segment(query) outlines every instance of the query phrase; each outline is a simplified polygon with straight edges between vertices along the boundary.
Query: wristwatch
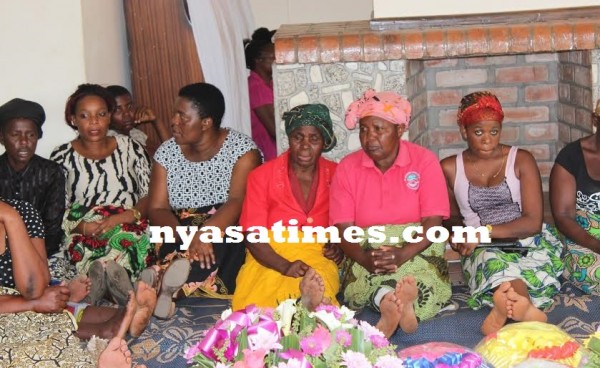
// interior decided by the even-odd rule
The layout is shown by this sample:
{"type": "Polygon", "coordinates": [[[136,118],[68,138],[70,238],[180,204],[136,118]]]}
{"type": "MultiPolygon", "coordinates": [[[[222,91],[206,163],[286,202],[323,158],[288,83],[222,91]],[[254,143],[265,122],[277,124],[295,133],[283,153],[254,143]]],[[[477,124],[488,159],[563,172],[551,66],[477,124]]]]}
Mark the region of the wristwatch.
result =
{"type": "Polygon", "coordinates": [[[141,217],[141,213],[136,209],[134,208],[129,209],[131,210],[136,221],[140,221],[141,217]]]}

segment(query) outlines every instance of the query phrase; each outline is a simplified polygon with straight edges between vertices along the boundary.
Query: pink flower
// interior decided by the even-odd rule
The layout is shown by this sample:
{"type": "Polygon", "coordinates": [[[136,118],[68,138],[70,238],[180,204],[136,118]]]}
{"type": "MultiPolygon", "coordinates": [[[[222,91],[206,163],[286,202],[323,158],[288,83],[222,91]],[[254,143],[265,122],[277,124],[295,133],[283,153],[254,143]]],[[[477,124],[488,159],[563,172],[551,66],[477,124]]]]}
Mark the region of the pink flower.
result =
{"type": "Polygon", "coordinates": [[[375,335],[371,335],[370,338],[371,343],[372,343],[375,348],[381,348],[385,347],[389,345],[389,341],[383,336],[375,335]]]}
{"type": "Polygon", "coordinates": [[[198,344],[191,346],[185,351],[185,359],[187,359],[187,363],[192,363],[193,361],[193,359],[196,355],[201,354],[201,351],[198,346],[199,346],[199,342],[198,344]]]}
{"type": "Polygon", "coordinates": [[[318,306],[315,309],[316,312],[323,311],[327,311],[325,312],[331,313],[338,319],[339,319],[343,316],[342,315],[337,307],[333,305],[326,305],[322,304],[318,306]]]}
{"type": "Polygon", "coordinates": [[[375,327],[364,321],[360,321],[358,325],[358,329],[362,331],[364,335],[364,338],[367,340],[371,338],[371,336],[378,336],[385,337],[383,333],[375,327]]]}
{"type": "Polygon", "coordinates": [[[348,351],[341,354],[343,360],[342,364],[349,368],[372,368],[372,366],[364,354],[357,352],[352,351],[348,351]]]}
{"type": "Polygon", "coordinates": [[[349,347],[351,344],[352,337],[350,333],[345,330],[336,330],[336,342],[344,347],[349,347]]]}
{"type": "Polygon", "coordinates": [[[303,365],[302,361],[295,359],[291,359],[287,361],[289,362],[280,362],[276,368],[301,368],[304,366],[303,365]]]}
{"type": "Polygon", "coordinates": [[[263,349],[258,349],[260,350],[253,351],[249,349],[244,349],[243,352],[244,360],[236,362],[233,366],[233,368],[264,368],[264,358],[267,351],[263,349]]]}
{"type": "Polygon", "coordinates": [[[312,335],[304,338],[300,341],[300,344],[302,351],[312,356],[317,356],[323,353],[331,344],[331,336],[328,330],[321,325],[319,325],[315,330],[312,335]]]}

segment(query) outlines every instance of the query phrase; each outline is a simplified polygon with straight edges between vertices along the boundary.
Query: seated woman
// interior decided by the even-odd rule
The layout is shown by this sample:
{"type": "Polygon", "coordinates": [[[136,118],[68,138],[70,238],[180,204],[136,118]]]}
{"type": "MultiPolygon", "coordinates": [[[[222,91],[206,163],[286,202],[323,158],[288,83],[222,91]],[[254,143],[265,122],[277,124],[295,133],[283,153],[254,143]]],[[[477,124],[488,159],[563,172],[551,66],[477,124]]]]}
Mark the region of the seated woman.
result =
{"type": "Polygon", "coordinates": [[[262,152],[265,162],[272,160],[277,156],[276,135],[272,71],[272,65],[275,59],[274,52],[274,45],[271,40],[275,31],[270,31],[266,28],[260,28],[254,31],[251,40],[245,42],[245,53],[246,65],[250,72],[248,79],[249,96],[251,115],[251,124],[252,138],[262,152]]]}
{"type": "MultiPolygon", "coordinates": [[[[337,164],[321,157],[321,152],[328,152],[335,146],[336,140],[328,108],[321,104],[308,104],[295,107],[283,115],[290,146],[287,152],[252,171],[249,176],[240,224],[244,230],[252,226],[259,226],[269,229],[277,222],[281,221],[283,226],[289,226],[291,220],[300,229],[304,226],[328,226],[329,212],[329,188],[337,164]]],[[[341,251],[337,245],[327,245],[317,242],[275,241],[270,231],[270,241],[261,243],[246,242],[249,253],[238,275],[232,303],[233,311],[252,304],[262,307],[276,307],[283,299],[300,297],[300,280],[311,267],[321,276],[325,285],[325,298],[334,303],[339,287],[338,268],[335,261],[341,261],[341,251]]],[[[299,231],[299,239],[303,239],[303,232],[299,231]]]]}
{"type": "Polygon", "coordinates": [[[543,212],[542,188],[540,174],[534,157],[527,151],[501,144],[500,140],[504,115],[501,104],[491,92],[475,92],[463,97],[458,111],[458,122],[461,134],[469,146],[466,150],[441,162],[451,200],[451,218],[446,225],[486,226],[492,239],[518,238],[517,247],[523,247],[522,252],[505,252],[501,248],[479,246],[479,242],[450,244],[460,254],[465,278],[468,282],[471,294],[468,305],[476,310],[485,305],[493,307],[480,329],[484,335],[497,331],[510,319],[517,321],[546,321],[546,316],[541,309],[551,305],[553,296],[559,292],[560,284],[558,278],[564,268],[560,259],[562,245],[542,222],[543,212]]]}
{"type": "Polygon", "coordinates": [[[45,113],[43,107],[35,102],[16,98],[0,106],[0,143],[5,147],[5,153],[0,156],[0,196],[9,199],[25,200],[34,206],[41,216],[43,221],[46,235],[46,253],[49,257],[58,251],[63,238],[62,223],[65,207],[65,178],[59,165],[35,154],[38,140],[42,137],[42,126],[45,120],[45,113]]]}
{"type": "Polygon", "coordinates": [[[77,138],[54,149],[50,158],[63,168],[66,178],[67,212],[63,225],[66,237],[63,247],[79,272],[88,273],[91,280],[90,303],[95,304],[108,291],[119,305],[127,304],[129,290],[133,288],[131,283],[148,263],[150,244],[146,232],[146,197],[150,173],[150,160],[142,146],[130,138],[122,135],[110,137],[107,133],[115,103],[111,95],[101,85],[85,84],[79,86],[67,101],[65,112],[66,123],[78,132],[77,138]]]}
{"type": "MultiPolygon", "coordinates": [[[[225,111],[225,101],[219,89],[209,83],[197,83],[182,87],[174,107],[175,113],[171,121],[172,138],[162,144],[156,153],[152,171],[149,206],[150,220],[153,226],[171,227],[177,238],[175,243],[165,240],[159,251],[159,259],[169,262],[175,256],[186,256],[192,263],[192,268],[178,267],[182,272],[181,283],[186,283],[183,290],[187,296],[192,294],[217,298],[230,298],[235,288],[235,279],[244,260],[245,249],[243,244],[227,243],[222,239],[201,240],[200,233],[195,234],[185,253],[181,246],[182,242],[175,230],[177,226],[212,226],[218,228],[222,235],[227,227],[237,224],[245,196],[247,175],[262,162],[260,154],[250,137],[233,130],[221,127],[221,121],[225,111]]],[[[162,287],[155,313],[158,318],[167,318],[175,311],[171,299],[172,287],[162,287]]]]}
{"type": "Polygon", "coordinates": [[[152,156],[160,145],[161,143],[170,138],[170,133],[168,128],[162,121],[158,120],[154,112],[150,108],[143,106],[137,106],[133,101],[132,95],[125,87],[118,85],[112,85],[105,88],[114,97],[116,104],[115,110],[111,117],[110,129],[108,135],[112,136],[119,134],[129,136],[146,148],[147,152],[152,156]]]}
{"type": "Polygon", "coordinates": [[[600,208],[598,201],[600,194],[600,134],[598,130],[600,126],[600,100],[598,100],[595,112],[591,115],[596,130],[594,134],[580,139],[565,146],[559,153],[556,159],[550,175],[550,199],[554,220],[559,231],[565,236],[566,254],[563,259],[565,266],[563,277],[587,294],[600,295],[599,281],[600,277],[600,208]]]}
{"type": "Polygon", "coordinates": [[[419,321],[434,317],[447,303],[451,295],[447,264],[443,257],[445,244],[431,242],[424,237],[416,243],[409,243],[402,238],[403,231],[408,225],[423,226],[423,234],[431,227],[440,225],[449,212],[448,196],[444,188],[444,178],[436,156],[425,148],[401,139],[410,122],[411,107],[409,102],[394,92],[378,92],[369,89],[364,96],[351,104],[346,113],[346,126],[352,130],[358,123],[360,131],[359,136],[362,149],[345,157],[338,166],[331,187],[330,222],[338,227],[341,234],[352,225],[367,228],[378,226],[380,242],[374,242],[367,238],[358,244],[345,239],[341,243],[343,251],[354,263],[345,277],[349,281],[344,289],[344,299],[351,308],[362,308],[368,305],[382,314],[377,326],[388,338],[399,328],[408,333],[416,331],[419,321]]]}
{"type": "MultiPolygon", "coordinates": [[[[64,285],[47,286],[49,274],[45,257],[43,233],[43,225],[37,212],[28,202],[13,200],[4,200],[0,198],[0,265],[4,270],[0,275],[0,337],[3,347],[0,353],[0,361],[9,366],[33,366],[41,360],[56,361],[68,366],[81,366],[81,364],[91,364],[92,360],[88,352],[79,348],[79,339],[88,339],[95,335],[102,338],[124,337],[128,330],[132,336],[139,336],[148,324],[156,299],[156,292],[141,282],[135,297],[131,294],[126,308],[97,307],[68,303],[69,289],[64,285]]],[[[108,359],[112,355],[107,352],[103,359],[108,359]]]]}

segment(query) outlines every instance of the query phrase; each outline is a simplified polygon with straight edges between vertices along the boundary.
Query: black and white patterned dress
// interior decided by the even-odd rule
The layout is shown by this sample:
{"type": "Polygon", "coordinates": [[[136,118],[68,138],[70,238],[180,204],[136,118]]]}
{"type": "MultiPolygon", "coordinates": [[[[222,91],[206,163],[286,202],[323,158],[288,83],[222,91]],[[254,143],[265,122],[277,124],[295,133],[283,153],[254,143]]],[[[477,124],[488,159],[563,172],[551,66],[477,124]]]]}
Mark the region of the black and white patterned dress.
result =
{"type": "Polygon", "coordinates": [[[136,204],[138,200],[147,194],[150,176],[150,159],[142,145],[127,136],[116,135],[117,147],[110,156],[100,160],[89,159],[79,154],[73,147],[71,142],[58,146],[51,154],[50,159],[62,166],[66,176],[66,199],[67,207],[76,202],[87,207],[94,205],[112,204],[130,207],[136,204]]]}
{"type": "MultiPolygon", "coordinates": [[[[75,264],[79,273],[87,273],[92,262],[99,259],[113,259],[128,271],[133,280],[147,264],[150,245],[146,230],[148,223],[146,219],[130,224],[120,224],[94,238],[78,233],[76,229],[81,222],[89,223],[99,221],[109,216],[120,213],[132,207],[143,197],[147,195],[150,176],[150,159],[143,146],[127,136],[115,135],[117,146],[113,152],[105,158],[97,160],[87,158],[79,154],[73,147],[71,142],[58,146],[52,153],[50,158],[61,166],[65,174],[67,211],[63,221],[63,227],[65,238],[62,249],[66,252],[71,263],[75,264]]],[[[50,260],[51,274],[53,278],[64,279],[69,277],[69,270],[59,258],[50,260]]]]}
{"type": "MultiPolygon", "coordinates": [[[[250,137],[231,129],[227,129],[228,133],[219,151],[210,160],[195,162],[187,160],[173,138],[164,142],[157,151],[154,158],[157,163],[164,167],[167,173],[167,188],[170,205],[183,226],[196,226],[201,227],[228,199],[234,166],[242,156],[252,150],[257,150],[257,147],[250,137]]],[[[183,289],[186,295],[206,296],[218,298],[229,297],[233,294],[235,286],[235,279],[245,258],[245,248],[243,244],[222,244],[212,243],[217,263],[209,269],[201,269],[198,262],[193,262],[188,282],[183,289]]],[[[159,257],[164,259],[167,255],[180,250],[179,244],[166,243],[160,248],[159,257]]]]}
{"type": "MultiPolygon", "coordinates": [[[[44,239],[44,227],[40,216],[37,210],[32,205],[25,201],[9,199],[4,199],[0,197],[0,201],[3,201],[17,210],[23,220],[30,238],[39,238],[44,239]]],[[[4,253],[0,255],[0,286],[11,288],[15,288],[15,284],[12,266],[12,258],[10,250],[8,237],[6,237],[6,249],[4,253]]]]}

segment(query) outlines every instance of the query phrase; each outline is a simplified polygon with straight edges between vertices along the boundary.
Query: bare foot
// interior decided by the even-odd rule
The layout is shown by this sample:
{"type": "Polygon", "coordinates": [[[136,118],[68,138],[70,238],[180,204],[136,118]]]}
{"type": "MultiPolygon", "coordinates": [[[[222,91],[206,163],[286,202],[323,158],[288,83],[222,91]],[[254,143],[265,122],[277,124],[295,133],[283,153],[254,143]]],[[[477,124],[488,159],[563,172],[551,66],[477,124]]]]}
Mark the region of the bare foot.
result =
{"type": "Polygon", "coordinates": [[[396,282],[395,296],[402,303],[402,311],[399,323],[400,328],[406,333],[412,333],[416,331],[418,327],[418,323],[414,308],[414,303],[418,296],[418,290],[415,278],[411,274],[396,282]]]}
{"type": "Polygon", "coordinates": [[[131,325],[136,311],[138,307],[136,298],[132,290],[129,293],[129,298],[127,303],[125,307],[125,311],[121,321],[118,328],[118,332],[113,336],[124,339],[131,325]]]}
{"type": "Polygon", "coordinates": [[[511,288],[507,293],[508,303],[512,311],[512,319],[516,321],[530,321],[547,322],[547,315],[539,309],[532,304],[529,298],[519,294],[511,288]]]}
{"type": "Polygon", "coordinates": [[[403,309],[403,304],[396,296],[394,292],[389,292],[382,298],[380,306],[381,317],[375,327],[379,329],[388,339],[392,336],[398,327],[403,309]]]}
{"type": "MultiPolygon", "coordinates": [[[[120,337],[114,337],[109,342],[105,350],[100,355],[98,361],[98,368],[128,368],[132,367],[132,355],[125,340],[120,337]]],[[[145,368],[143,364],[136,367],[145,368]]]]}
{"type": "Polygon", "coordinates": [[[512,288],[510,282],[505,282],[498,286],[493,295],[494,306],[484,321],[481,328],[481,332],[485,335],[496,332],[505,325],[511,313],[512,309],[508,304],[508,299],[507,294],[512,288]]]}
{"type": "Polygon", "coordinates": [[[157,294],[155,289],[150,287],[145,282],[139,281],[137,290],[135,294],[135,298],[137,302],[137,306],[133,318],[129,327],[129,332],[131,336],[136,337],[140,336],[147,326],[152,315],[157,302],[157,294]]]}
{"type": "Polygon", "coordinates": [[[69,302],[73,302],[77,303],[81,301],[89,294],[91,287],[92,283],[88,276],[84,275],[79,275],[71,280],[67,285],[70,292],[69,302]]]}
{"type": "Polygon", "coordinates": [[[301,300],[304,305],[308,310],[312,311],[323,302],[324,292],[325,289],[323,280],[319,274],[311,267],[306,273],[302,279],[299,286],[301,294],[301,300]]]}

